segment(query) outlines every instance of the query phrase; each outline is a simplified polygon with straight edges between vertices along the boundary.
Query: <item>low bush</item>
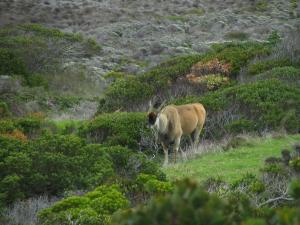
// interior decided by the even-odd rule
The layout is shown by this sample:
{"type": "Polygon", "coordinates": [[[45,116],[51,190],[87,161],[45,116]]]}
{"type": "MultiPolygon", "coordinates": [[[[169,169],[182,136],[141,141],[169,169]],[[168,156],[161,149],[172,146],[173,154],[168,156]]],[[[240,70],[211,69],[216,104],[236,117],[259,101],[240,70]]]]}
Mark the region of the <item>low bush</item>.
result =
{"type": "Polygon", "coordinates": [[[0,119],[2,118],[6,118],[10,116],[11,116],[11,114],[6,103],[1,101],[0,99],[0,119]]]}
{"type": "Polygon", "coordinates": [[[138,149],[142,131],[146,131],[146,113],[138,113],[118,112],[115,113],[110,113],[102,114],[96,117],[96,118],[85,124],[80,128],[80,134],[88,140],[92,142],[101,143],[107,145],[107,146],[118,145],[126,146],[133,149],[138,149]]]}
{"type": "Polygon", "coordinates": [[[243,41],[248,39],[249,38],[249,34],[248,34],[244,32],[236,31],[232,31],[234,32],[229,32],[225,34],[224,38],[226,39],[233,40],[231,39],[243,41]]]}
{"type": "Polygon", "coordinates": [[[223,44],[216,44],[212,45],[213,51],[205,56],[203,60],[208,61],[213,59],[217,59],[223,62],[231,64],[230,77],[236,77],[242,67],[246,66],[249,61],[254,58],[258,56],[265,56],[271,53],[272,46],[268,43],[247,42],[243,43],[238,43],[231,42],[223,44]]]}
{"type": "Polygon", "coordinates": [[[8,25],[0,29],[0,74],[11,75],[20,75],[24,77],[28,86],[42,86],[47,87],[47,82],[42,75],[36,75],[56,71],[60,67],[62,62],[78,56],[89,57],[98,53],[102,48],[92,39],[85,38],[79,34],[70,33],[66,33],[56,29],[48,28],[38,24],[22,24],[14,26],[8,25]],[[69,46],[69,48],[65,48],[65,46],[69,46]]]}
{"type": "Polygon", "coordinates": [[[201,102],[208,111],[208,115],[206,125],[206,133],[213,137],[223,136],[226,131],[223,126],[227,126],[227,128],[242,131],[252,130],[259,131],[285,128],[288,132],[298,132],[300,126],[299,122],[300,108],[300,93],[298,88],[288,85],[277,80],[265,80],[227,88],[210,93],[201,97],[192,96],[177,99],[171,103],[178,104],[185,104],[193,102],[201,102]],[[228,116],[220,121],[223,124],[216,124],[214,123],[219,115],[228,116]],[[247,120],[238,123],[232,121],[243,119],[247,120]],[[235,123],[232,125],[229,123],[235,123]]]}
{"type": "Polygon", "coordinates": [[[288,83],[291,85],[295,84],[296,86],[300,81],[300,69],[290,66],[287,66],[283,67],[276,67],[263,73],[258,75],[253,78],[259,80],[272,79],[277,79],[288,83]]]}
{"type": "MultiPolygon", "coordinates": [[[[300,191],[299,172],[292,168],[289,162],[299,159],[299,147],[297,144],[292,152],[285,150],[282,151],[282,156],[278,158],[272,157],[266,159],[265,166],[261,171],[260,176],[249,174],[229,185],[222,181],[212,178],[200,185],[190,180],[184,180],[175,184],[173,192],[168,192],[162,196],[160,195],[154,198],[147,204],[140,205],[134,208],[117,212],[113,217],[113,224],[209,224],[269,224],[273,225],[286,224],[298,224],[300,212],[299,203],[300,191]],[[270,164],[274,167],[280,168],[280,170],[270,169],[270,164]],[[207,193],[203,188],[208,189],[211,193],[207,193]]],[[[139,179],[143,183],[155,178],[149,176],[140,175],[139,179]]]]}
{"type": "Polygon", "coordinates": [[[57,135],[51,136],[48,135],[32,141],[25,142],[7,137],[0,136],[0,153],[1,157],[0,166],[1,170],[0,177],[3,181],[0,185],[1,204],[10,203],[21,197],[30,197],[39,194],[47,193],[50,194],[59,194],[66,190],[74,188],[85,188],[92,187],[112,178],[114,174],[113,165],[109,155],[97,147],[89,146],[85,146],[83,140],[74,136],[61,136],[57,135]],[[14,185],[7,185],[7,182],[14,182],[14,185]],[[13,186],[17,188],[15,191],[13,186]]]}
{"type": "Polygon", "coordinates": [[[205,71],[204,75],[208,73],[216,73],[216,72],[233,77],[236,76],[242,67],[246,66],[249,60],[257,56],[261,56],[270,54],[272,46],[270,43],[263,43],[247,42],[245,43],[234,43],[216,44],[212,46],[212,50],[204,55],[191,55],[176,57],[164,62],[145,73],[137,77],[132,77],[130,76],[124,79],[117,79],[107,90],[103,99],[99,103],[98,112],[109,112],[120,109],[130,111],[135,111],[139,109],[139,105],[143,104],[155,94],[162,95],[166,94],[166,90],[171,88],[178,79],[184,77],[193,70],[198,71],[199,69],[196,65],[201,65],[200,70],[205,71]]]}
{"type": "Polygon", "coordinates": [[[129,206],[129,202],[124,195],[117,186],[114,185],[110,186],[101,186],[97,188],[93,191],[88,193],[83,196],[76,196],[70,197],[56,203],[49,208],[42,210],[39,214],[39,222],[44,225],[62,224],[69,223],[73,223],[85,225],[96,225],[109,224],[110,220],[110,216],[117,210],[125,208],[129,206]]]}
{"type": "Polygon", "coordinates": [[[267,60],[259,61],[255,63],[249,65],[248,70],[248,71],[250,75],[254,75],[262,73],[271,69],[275,67],[281,67],[288,66],[292,66],[292,62],[287,59],[271,59],[267,60]]]}
{"type": "Polygon", "coordinates": [[[80,190],[93,188],[99,185],[116,182],[120,184],[128,192],[135,191],[130,187],[133,185],[138,174],[142,173],[156,176],[160,180],[164,180],[165,176],[161,171],[156,163],[147,159],[145,155],[141,153],[138,154],[124,147],[118,146],[105,147],[97,144],[88,144],[82,139],[73,135],[57,135],[45,134],[33,140],[24,141],[8,136],[0,135],[0,205],[5,206],[17,200],[34,196],[41,194],[56,195],[60,195],[66,191],[71,190],[80,190]]]}

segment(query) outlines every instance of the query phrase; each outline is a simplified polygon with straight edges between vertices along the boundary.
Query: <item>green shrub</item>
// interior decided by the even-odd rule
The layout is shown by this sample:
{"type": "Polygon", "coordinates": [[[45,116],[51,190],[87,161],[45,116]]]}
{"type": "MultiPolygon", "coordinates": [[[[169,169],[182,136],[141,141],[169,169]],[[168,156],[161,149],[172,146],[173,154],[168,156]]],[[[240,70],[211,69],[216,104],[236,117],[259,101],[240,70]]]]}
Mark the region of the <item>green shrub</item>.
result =
{"type": "MultiPolygon", "coordinates": [[[[227,88],[210,93],[201,97],[192,96],[175,100],[171,103],[180,104],[185,104],[193,102],[201,102],[208,112],[209,117],[206,126],[210,126],[210,132],[215,133],[219,132],[216,127],[212,127],[208,124],[210,121],[214,122],[214,116],[218,115],[218,113],[223,112],[232,108],[236,109],[238,116],[247,120],[239,124],[233,121],[232,129],[241,131],[245,129],[250,131],[253,127],[257,131],[268,129],[270,130],[284,128],[291,132],[297,132],[300,126],[299,122],[300,106],[300,93],[298,88],[288,85],[277,80],[265,80],[227,88]]],[[[230,125],[225,123],[221,125],[223,128],[226,124],[230,129],[230,125]]]]}
{"type": "Polygon", "coordinates": [[[83,140],[74,136],[48,135],[29,142],[24,142],[6,137],[0,136],[0,180],[13,176],[18,177],[18,183],[21,195],[14,195],[4,194],[8,191],[5,183],[0,183],[0,193],[5,195],[1,200],[3,204],[10,203],[21,196],[28,197],[45,193],[56,195],[72,188],[85,188],[94,187],[107,181],[114,179],[115,173],[113,164],[109,155],[98,145],[86,145],[83,140]]]}
{"type": "Polygon", "coordinates": [[[49,208],[42,210],[39,214],[39,218],[40,222],[44,225],[57,224],[64,224],[68,221],[68,217],[77,224],[86,225],[97,225],[108,224],[110,220],[110,215],[119,209],[128,207],[129,203],[126,198],[115,185],[110,186],[101,186],[97,188],[92,192],[88,192],[85,196],[76,196],[70,197],[56,203],[49,208]]]}
{"type": "Polygon", "coordinates": [[[137,183],[141,191],[143,191],[152,195],[155,194],[163,194],[171,192],[173,189],[173,185],[170,183],[166,181],[162,181],[157,179],[157,177],[153,175],[146,174],[140,173],[136,179],[136,183],[137,183]]]}
{"type": "Polygon", "coordinates": [[[193,65],[201,61],[206,62],[217,59],[217,60],[230,65],[229,75],[235,77],[242,67],[246,66],[249,61],[250,60],[257,56],[265,56],[271,54],[272,45],[269,43],[244,42],[246,43],[236,43],[214,44],[211,51],[210,51],[204,55],[189,55],[173,58],[164,62],[153,68],[149,71],[137,77],[131,77],[129,76],[125,79],[118,79],[109,87],[105,93],[104,98],[100,100],[99,105],[98,112],[109,112],[120,109],[125,110],[135,110],[139,104],[142,104],[149,99],[155,94],[159,93],[164,94],[166,90],[175,85],[179,78],[185,77],[190,72],[193,65]]]}
{"type": "Polygon", "coordinates": [[[143,83],[134,77],[130,77],[126,79],[120,79],[116,80],[113,84],[108,87],[105,93],[106,98],[103,99],[100,103],[98,111],[107,111],[121,109],[133,108],[137,102],[140,102],[150,97],[154,92],[154,90],[152,86],[146,83],[143,83]]]}
{"type": "Polygon", "coordinates": [[[242,40],[247,40],[249,38],[249,34],[248,34],[244,32],[236,31],[234,32],[230,32],[226,33],[225,38],[226,39],[234,39],[244,41],[242,40]]]}
{"type": "Polygon", "coordinates": [[[1,101],[0,99],[0,119],[3,118],[5,118],[11,116],[11,112],[10,112],[6,103],[1,101]]]}
{"type": "Polygon", "coordinates": [[[138,113],[116,112],[118,113],[102,114],[91,121],[86,123],[80,130],[81,135],[85,136],[89,140],[93,142],[101,143],[109,146],[116,145],[120,145],[130,147],[128,148],[138,149],[139,145],[138,144],[140,140],[141,136],[141,131],[145,130],[146,126],[146,117],[145,113],[138,113]]]}
{"type": "Polygon", "coordinates": [[[47,88],[49,82],[42,76],[48,73],[56,72],[61,68],[62,62],[69,60],[75,56],[89,57],[98,53],[102,49],[94,40],[89,38],[87,39],[80,34],[68,33],[63,32],[57,29],[48,28],[38,24],[21,24],[19,25],[8,25],[0,29],[0,74],[15,75],[21,75],[25,79],[25,83],[30,86],[43,86],[47,88]]]}
{"type": "Polygon", "coordinates": [[[256,130],[255,123],[253,121],[245,119],[238,119],[240,120],[235,120],[230,123],[226,125],[225,124],[225,129],[228,130],[229,133],[235,134],[239,134],[245,132],[250,132],[256,130]]]}
{"type": "Polygon", "coordinates": [[[270,79],[276,79],[287,82],[290,84],[297,84],[300,80],[300,69],[290,66],[287,66],[283,67],[276,67],[263,73],[256,76],[255,78],[259,80],[270,79]]]}
{"type": "Polygon", "coordinates": [[[179,77],[184,75],[188,73],[193,64],[194,64],[201,60],[202,56],[200,55],[188,55],[186,56],[176,57],[166,61],[155,67],[151,70],[137,77],[131,77],[129,76],[125,79],[118,79],[106,90],[104,99],[100,99],[99,105],[98,112],[109,112],[120,109],[127,110],[133,110],[137,105],[142,103],[149,98],[159,91],[160,91],[167,87],[179,77]]]}
{"type": "Polygon", "coordinates": [[[148,205],[140,206],[131,210],[127,210],[114,216],[113,220],[113,224],[121,224],[119,225],[128,224],[175,224],[174,220],[176,217],[176,224],[225,224],[240,224],[241,220],[239,217],[245,218],[250,217],[254,214],[250,207],[248,200],[244,203],[238,201],[238,200],[230,202],[219,199],[216,195],[210,195],[206,192],[202,190],[199,186],[191,182],[185,181],[178,184],[172,193],[154,199],[147,204],[148,205]],[[235,213],[241,216],[234,216],[235,213]]]}
{"type": "Polygon", "coordinates": [[[262,73],[271,69],[275,67],[279,67],[290,66],[292,65],[292,62],[288,59],[271,59],[267,60],[259,61],[253,64],[250,64],[248,68],[248,71],[250,75],[254,75],[262,73]]]}
{"type": "Polygon", "coordinates": [[[0,134],[3,133],[11,132],[16,128],[12,120],[0,120],[0,134]]]}
{"type": "Polygon", "coordinates": [[[147,159],[146,155],[142,154],[143,153],[137,154],[133,152],[133,151],[123,147],[119,146],[112,146],[110,147],[104,147],[103,150],[108,153],[111,157],[112,161],[114,164],[115,169],[120,177],[123,179],[131,179],[131,178],[135,179],[138,174],[141,173],[147,174],[154,175],[160,180],[165,180],[165,174],[159,169],[158,164],[154,163],[154,162],[147,159]]]}
{"type": "Polygon", "coordinates": [[[12,51],[8,49],[1,48],[1,42],[0,44],[0,74],[9,75],[27,75],[28,73],[25,63],[22,59],[22,58],[12,51]]]}
{"type": "Polygon", "coordinates": [[[230,75],[234,77],[238,74],[241,68],[247,65],[250,60],[258,56],[265,56],[271,54],[271,48],[270,44],[264,43],[266,44],[253,42],[237,43],[232,42],[230,43],[220,44],[216,44],[212,45],[213,51],[206,56],[204,60],[208,61],[216,58],[221,61],[225,61],[225,63],[230,63],[231,67],[230,75]]]}

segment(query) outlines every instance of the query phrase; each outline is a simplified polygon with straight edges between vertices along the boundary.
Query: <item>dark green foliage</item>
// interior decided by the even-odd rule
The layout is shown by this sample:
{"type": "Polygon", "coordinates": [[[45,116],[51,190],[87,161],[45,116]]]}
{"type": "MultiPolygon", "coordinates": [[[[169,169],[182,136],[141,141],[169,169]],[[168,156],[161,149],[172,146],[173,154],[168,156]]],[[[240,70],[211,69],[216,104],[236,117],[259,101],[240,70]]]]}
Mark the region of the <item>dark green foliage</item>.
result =
{"type": "Polygon", "coordinates": [[[236,76],[242,67],[246,66],[249,61],[250,60],[257,56],[265,56],[271,53],[271,48],[270,44],[264,43],[266,44],[251,42],[247,42],[245,43],[234,43],[216,44],[212,45],[212,47],[213,51],[207,55],[204,59],[205,60],[211,60],[216,58],[221,61],[224,61],[231,64],[231,68],[230,75],[234,77],[235,76],[236,76]]]}
{"type": "MultiPolygon", "coordinates": [[[[266,159],[265,166],[260,177],[250,174],[244,176],[232,184],[228,185],[220,180],[211,179],[202,186],[216,193],[212,194],[208,194],[198,185],[188,180],[182,181],[176,185],[171,193],[156,197],[150,201],[147,205],[143,205],[117,213],[113,219],[113,224],[173,224],[256,224],[285,225],[299,224],[300,219],[299,196],[300,191],[299,176],[299,171],[293,171],[288,162],[299,158],[299,154],[296,146],[293,152],[282,150],[282,157],[278,158],[273,157],[266,159]],[[281,169],[273,169],[269,170],[270,166],[281,169]],[[216,196],[216,194],[222,195],[222,199],[216,196]]],[[[156,177],[140,175],[137,180],[144,185],[148,181],[156,177]]]]}
{"type": "Polygon", "coordinates": [[[295,85],[300,81],[300,69],[290,66],[286,66],[284,67],[276,67],[270,70],[256,76],[255,79],[261,80],[268,79],[277,79],[281,81],[284,81],[290,84],[295,85]]]}
{"type": "Polygon", "coordinates": [[[21,57],[19,56],[11,50],[9,49],[2,49],[0,44],[0,74],[9,75],[13,74],[14,75],[24,75],[28,74],[28,72],[25,64],[21,57]]]}
{"type": "Polygon", "coordinates": [[[247,40],[249,38],[249,34],[248,34],[244,32],[236,31],[237,32],[232,32],[226,33],[225,38],[225,39],[229,39],[242,40],[240,41],[247,40]]]}
{"type": "Polygon", "coordinates": [[[166,88],[179,77],[188,74],[192,65],[201,60],[202,56],[200,55],[190,55],[186,56],[176,57],[172,59],[162,63],[154,68],[150,71],[137,77],[130,77],[123,79],[117,79],[106,91],[104,99],[100,100],[98,112],[110,112],[119,109],[128,110],[134,110],[135,107],[151,97],[158,92],[163,92],[165,87],[166,88]]]}
{"type": "MultiPolygon", "coordinates": [[[[102,184],[115,182],[120,183],[123,187],[128,186],[128,191],[134,191],[130,187],[134,182],[139,173],[150,174],[154,175],[161,180],[165,179],[165,175],[160,171],[158,165],[152,161],[149,161],[143,153],[138,154],[126,148],[119,146],[106,147],[95,144],[91,144],[87,145],[83,139],[73,135],[53,135],[47,134],[30,141],[21,141],[16,139],[0,136],[0,205],[6,205],[20,198],[26,198],[41,194],[58,195],[68,190],[79,189],[89,189],[102,184]]],[[[7,129],[11,129],[8,121],[7,129]]]]}
{"type": "Polygon", "coordinates": [[[292,181],[289,186],[289,194],[293,197],[298,200],[300,199],[300,181],[296,179],[292,180],[292,181]]]}
{"type": "Polygon", "coordinates": [[[52,206],[40,212],[39,215],[40,223],[44,225],[64,224],[68,224],[68,218],[70,218],[69,221],[81,225],[97,225],[108,224],[110,220],[110,215],[116,211],[116,210],[128,207],[129,202],[124,195],[117,186],[114,185],[110,186],[101,186],[97,188],[93,191],[88,193],[83,196],[76,196],[70,197],[56,203],[52,206]]]}
{"type": "Polygon", "coordinates": [[[40,75],[36,75],[36,73],[43,74],[55,71],[60,67],[63,62],[75,56],[73,55],[88,57],[98,53],[102,49],[93,39],[85,39],[81,34],[65,33],[57,29],[47,28],[38,24],[22,24],[24,25],[7,26],[0,29],[0,73],[10,75],[20,75],[24,77],[27,85],[32,86],[42,86],[47,87],[47,81],[40,75]]]}
{"type": "Polygon", "coordinates": [[[113,84],[108,87],[105,93],[107,98],[101,99],[99,107],[99,111],[109,111],[112,109],[123,109],[124,107],[129,108],[134,107],[136,103],[148,98],[153,95],[154,89],[151,85],[147,83],[143,83],[134,77],[130,77],[126,79],[120,79],[116,80],[113,84]]]}
{"type": "Polygon", "coordinates": [[[254,75],[259,74],[263,72],[267,71],[273,68],[278,67],[291,66],[293,65],[291,61],[288,59],[271,59],[267,60],[259,61],[253,64],[250,64],[248,68],[248,71],[250,75],[254,75]]]}
{"type": "Polygon", "coordinates": [[[135,110],[136,107],[146,101],[154,95],[158,93],[163,94],[174,85],[178,78],[183,77],[189,73],[192,66],[200,61],[206,62],[210,60],[217,59],[224,63],[228,63],[231,65],[230,76],[235,77],[241,68],[247,65],[250,59],[254,58],[256,56],[264,56],[271,53],[271,44],[267,43],[261,43],[247,42],[245,43],[235,43],[217,44],[213,45],[211,51],[204,55],[191,55],[176,57],[160,64],[149,71],[137,77],[129,77],[125,79],[117,79],[107,90],[104,97],[100,102],[98,112],[110,112],[118,109],[129,110],[135,110]]]}
{"type": "Polygon", "coordinates": [[[121,146],[113,146],[111,147],[103,147],[103,150],[109,154],[112,160],[115,169],[120,178],[125,180],[128,179],[135,179],[138,174],[142,173],[147,174],[154,175],[160,180],[165,180],[165,174],[160,171],[158,165],[152,161],[148,160],[146,156],[147,155],[145,155],[141,153],[137,154],[133,152],[133,151],[121,146]]]}
{"type": "MultiPolygon", "coordinates": [[[[239,116],[243,118],[242,123],[233,122],[233,126],[232,129],[241,131],[245,129],[245,131],[250,130],[253,128],[257,131],[265,129],[277,129],[284,128],[291,132],[297,132],[300,126],[299,122],[300,108],[300,92],[298,88],[288,85],[277,80],[266,80],[227,88],[210,93],[201,97],[192,96],[175,100],[173,103],[178,104],[185,104],[193,102],[201,102],[209,113],[207,117],[213,120],[214,114],[234,108],[239,116]]],[[[211,132],[217,132],[213,127],[211,132]]],[[[228,124],[223,124],[224,126],[228,124]]]]}
{"type": "Polygon", "coordinates": [[[212,224],[239,224],[245,218],[253,216],[254,212],[248,201],[239,201],[239,199],[229,201],[221,200],[215,195],[210,195],[204,191],[196,184],[190,181],[183,181],[176,186],[174,191],[170,194],[156,198],[149,202],[147,205],[138,207],[134,209],[130,209],[116,215],[113,220],[113,224],[133,224],[131,225],[140,224],[160,224],[164,225],[171,224],[184,224],[188,225],[203,224],[207,225],[212,224]]]}
{"type": "Polygon", "coordinates": [[[239,134],[244,132],[248,132],[255,131],[255,123],[253,121],[245,119],[238,119],[240,120],[235,120],[225,126],[225,129],[227,129],[229,133],[235,134],[239,134]]]}
{"type": "Polygon", "coordinates": [[[138,149],[138,144],[141,137],[141,131],[146,130],[146,113],[138,113],[116,112],[118,113],[102,114],[100,115],[93,120],[85,124],[81,129],[80,133],[89,140],[93,142],[102,143],[109,146],[116,145],[120,145],[130,147],[128,148],[138,149]]]}
{"type": "Polygon", "coordinates": [[[49,194],[57,194],[61,193],[65,190],[73,188],[85,188],[92,187],[112,178],[114,174],[113,165],[109,155],[98,147],[91,145],[85,147],[84,141],[77,137],[73,136],[61,136],[57,135],[51,136],[47,135],[32,142],[23,142],[9,138],[0,137],[0,156],[1,154],[0,166],[1,170],[0,177],[5,182],[1,183],[0,187],[2,198],[2,204],[11,202],[20,197],[29,197],[38,194],[48,193],[49,194]],[[7,182],[14,182],[13,186],[17,188],[15,191],[11,187],[7,186],[7,182]],[[10,191],[14,191],[14,195],[9,195],[10,191]]]}
{"type": "Polygon", "coordinates": [[[3,118],[9,117],[11,114],[6,103],[1,101],[0,99],[0,119],[3,118]]]}

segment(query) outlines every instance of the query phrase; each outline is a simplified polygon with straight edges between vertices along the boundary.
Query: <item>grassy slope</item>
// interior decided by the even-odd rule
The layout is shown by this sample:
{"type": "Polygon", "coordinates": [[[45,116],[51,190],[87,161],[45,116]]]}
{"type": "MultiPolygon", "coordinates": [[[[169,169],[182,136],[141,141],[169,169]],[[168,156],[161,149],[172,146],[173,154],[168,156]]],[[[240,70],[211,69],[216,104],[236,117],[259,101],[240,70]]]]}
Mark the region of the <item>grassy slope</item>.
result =
{"type": "Polygon", "coordinates": [[[247,172],[257,174],[259,169],[263,164],[265,158],[272,156],[279,156],[282,149],[284,148],[288,148],[294,143],[300,141],[300,134],[296,135],[291,135],[284,137],[275,139],[273,138],[257,139],[253,140],[253,145],[249,146],[242,146],[235,149],[232,149],[226,152],[208,154],[198,158],[166,167],[164,170],[170,180],[179,179],[185,177],[191,177],[198,180],[203,180],[209,177],[220,177],[226,181],[231,182],[239,178],[247,172]]]}

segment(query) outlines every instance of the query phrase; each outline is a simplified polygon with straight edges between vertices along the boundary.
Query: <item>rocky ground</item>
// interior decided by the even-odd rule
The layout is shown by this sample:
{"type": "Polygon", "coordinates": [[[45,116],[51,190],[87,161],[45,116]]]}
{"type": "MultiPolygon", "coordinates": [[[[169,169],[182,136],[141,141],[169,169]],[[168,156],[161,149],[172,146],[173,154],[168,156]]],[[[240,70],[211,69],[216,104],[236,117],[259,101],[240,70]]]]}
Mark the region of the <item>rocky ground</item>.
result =
{"type": "Polygon", "coordinates": [[[299,0],[297,8],[291,4],[296,1],[274,0],[248,0],[244,1],[224,0],[128,0],[1,0],[0,5],[0,26],[11,23],[36,22],[52,27],[60,28],[65,31],[79,32],[95,38],[103,46],[102,55],[84,62],[101,75],[110,70],[120,70],[131,73],[138,73],[160,62],[164,59],[174,55],[184,54],[205,51],[211,42],[219,42],[224,40],[230,33],[243,32],[251,39],[264,40],[273,29],[283,33],[300,26],[299,13],[299,0]]]}

